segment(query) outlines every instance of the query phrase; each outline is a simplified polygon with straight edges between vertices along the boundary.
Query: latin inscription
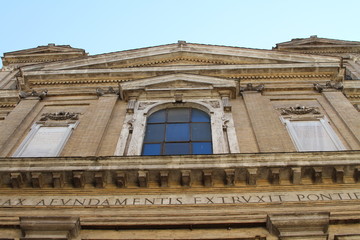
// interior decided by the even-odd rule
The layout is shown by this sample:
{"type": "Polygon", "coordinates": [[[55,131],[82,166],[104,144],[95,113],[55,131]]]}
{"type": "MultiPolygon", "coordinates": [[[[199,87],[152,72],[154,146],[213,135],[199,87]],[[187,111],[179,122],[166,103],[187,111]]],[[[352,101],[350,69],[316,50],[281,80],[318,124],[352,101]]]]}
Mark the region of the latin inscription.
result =
{"type": "Polygon", "coordinates": [[[271,203],[302,202],[335,201],[353,201],[360,200],[360,190],[354,191],[341,191],[331,192],[327,191],[317,192],[302,192],[280,193],[270,193],[234,194],[198,194],[190,195],[186,194],[182,195],[147,195],[125,196],[81,196],[77,197],[57,196],[51,196],[41,197],[37,196],[11,197],[2,196],[0,199],[0,207],[7,207],[30,206],[117,206],[140,205],[200,205],[223,204],[248,204],[271,203]]]}

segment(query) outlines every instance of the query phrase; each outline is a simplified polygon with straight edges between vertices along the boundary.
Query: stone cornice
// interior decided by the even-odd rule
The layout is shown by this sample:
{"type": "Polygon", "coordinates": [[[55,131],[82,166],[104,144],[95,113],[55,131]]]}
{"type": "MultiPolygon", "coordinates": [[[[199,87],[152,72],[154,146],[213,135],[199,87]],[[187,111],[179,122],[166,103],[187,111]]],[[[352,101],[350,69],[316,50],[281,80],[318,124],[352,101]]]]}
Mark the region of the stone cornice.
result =
{"type": "Polygon", "coordinates": [[[338,151],[336,152],[305,152],[283,153],[268,153],[244,154],[219,155],[165,156],[150,157],[144,156],[134,156],[122,157],[118,156],[96,157],[67,157],[45,158],[0,158],[0,171],[9,171],[9,169],[21,171],[44,171],[65,170],[100,170],[123,169],[179,169],[183,168],[192,169],[233,167],[286,167],[297,166],[301,167],[312,166],[323,166],[350,165],[355,166],[360,165],[360,151],[338,151]]]}
{"type": "Polygon", "coordinates": [[[147,48],[124,51],[112,53],[90,56],[83,59],[59,62],[60,63],[51,63],[42,65],[25,67],[24,70],[38,69],[39,67],[43,67],[45,69],[73,69],[79,67],[84,67],[92,65],[115,62],[124,60],[144,57],[148,57],[165,54],[170,54],[180,52],[220,55],[226,56],[245,57],[264,59],[276,60],[294,62],[302,63],[307,62],[338,62],[340,59],[336,57],[309,55],[294,53],[284,53],[270,50],[248,49],[244,48],[220,46],[214,46],[198,44],[192,44],[188,43],[184,47],[177,44],[173,44],[153,47],[147,48]]]}
{"type": "Polygon", "coordinates": [[[332,179],[333,183],[340,184],[356,184],[360,179],[360,151],[344,151],[340,152],[287,153],[251,154],[213,155],[174,156],[151,156],[115,157],[70,157],[44,158],[0,158],[0,175],[4,180],[3,185],[18,188],[30,186],[37,188],[49,187],[49,181],[52,187],[57,188],[67,187],[82,188],[90,184],[102,189],[108,184],[112,186],[117,185],[120,189],[128,186],[148,188],[151,181],[157,187],[168,187],[171,179],[171,186],[180,186],[191,187],[192,178],[201,180],[202,186],[209,187],[219,184],[236,187],[239,182],[241,187],[244,183],[251,185],[263,184],[265,180],[274,185],[279,185],[283,180],[286,184],[298,185],[305,181],[311,180],[313,184],[323,183],[323,179],[332,179]]]}

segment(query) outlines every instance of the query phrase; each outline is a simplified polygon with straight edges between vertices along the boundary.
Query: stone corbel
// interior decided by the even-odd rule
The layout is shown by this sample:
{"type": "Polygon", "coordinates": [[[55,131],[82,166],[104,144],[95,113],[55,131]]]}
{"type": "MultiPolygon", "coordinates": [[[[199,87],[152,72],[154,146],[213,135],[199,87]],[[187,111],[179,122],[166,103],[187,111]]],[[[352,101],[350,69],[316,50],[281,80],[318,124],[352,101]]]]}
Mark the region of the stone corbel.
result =
{"type": "Polygon", "coordinates": [[[24,184],[24,178],[22,174],[20,173],[10,173],[11,184],[13,188],[22,188],[24,184]]]}
{"type": "Polygon", "coordinates": [[[116,180],[116,185],[120,188],[126,188],[127,186],[127,176],[125,172],[118,171],[117,173],[116,171],[115,182],[116,180]]]}
{"type": "Polygon", "coordinates": [[[221,96],[222,104],[223,104],[223,108],[224,112],[231,112],[232,108],[230,103],[229,100],[229,96],[221,96]]]}
{"type": "Polygon", "coordinates": [[[31,179],[33,188],[42,188],[44,185],[43,177],[41,173],[39,172],[34,172],[32,173],[31,174],[31,179]]]}
{"type": "Polygon", "coordinates": [[[268,171],[270,171],[269,178],[271,179],[269,179],[272,184],[275,185],[279,185],[280,183],[280,168],[273,168],[268,171]]]}
{"type": "Polygon", "coordinates": [[[128,101],[128,104],[126,110],[127,113],[134,113],[135,107],[137,100],[138,99],[134,97],[130,97],[128,101]]]}
{"type": "Polygon", "coordinates": [[[292,169],[291,167],[292,177],[292,183],[295,184],[300,184],[302,183],[301,172],[301,167],[293,167],[292,169]]]}
{"type": "Polygon", "coordinates": [[[64,174],[59,172],[54,172],[52,173],[53,181],[53,187],[56,188],[63,188],[65,184],[64,178],[64,174]]]}
{"type": "Polygon", "coordinates": [[[335,166],[337,167],[334,167],[333,174],[333,181],[336,183],[340,184],[344,183],[344,167],[339,166],[335,166]]]}
{"type": "Polygon", "coordinates": [[[76,171],[74,172],[73,173],[73,183],[75,188],[83,188],[85,185],[85,179],[84,172],[80,171],[76,171]]]}
{"type": "Polygon", "coordinates": [[[254,85],[251,83],[249,83],[245,86],[247,87],[240,87],[240,95],[244,92],[249,91],[258,92],[262,93],[264,89],[265,85],[264,87],[264,84],[260,84],[256,86],[252,86],[254,85]]]}
{"type": "Polygon", "coordinates": [[[160,171],[160,186],[163,187],[168,187],[169,185],[169,172],[167,171],[160,171]]]}
{"type": "Polygon", "coordinates": [[[313,175],[312,177],[314,184],[318,184],[322,183],[322,167],[314,167],[313,170],[313,175]]]}
{"type": "Polygon", "coordinates": [[[224,170],[225,172],[226,177],[225,180],[225,184],[228,186],[234,186],[235,184],[235,169],[226,169],[224,170]]]}
{"type": "Polygon", "coordinates": [[[314,83],[314,89],[320,93],[326,90],[326,91],[341,90],[343,89],[343,83],[341,82],[329,81],[324,85],[318,83],[314,83]]]}
{"type": "Polygon", "coordinates": [[[38,92],[34,90],[32,92],[28,92],[20,91],[19,96],[20,98],[25,99],[39,99],[41,100],[47,95],[48,91],[48,90],[44,89],[46,90],[44,90],[40,92],[38,92]]]}
{"type": "Polygon", "coordinates": [[[258,169],[256,168],[248,168],[247,171],[247,176],[246,181],[248,185],[256,185],[257,183],[257,173],[258,169]]]}
{"type": "Polygon", "coordinates": [[[354,179],[356,183],[360,182],[360,166],[356,166],[358,167],[355,167],[354,174],[354,179]]]}
{"type": "Polygon", "coordinates": [[[191,170],[181,170],[181,185],[185,187],[190,187],[191,185],[191,170]]]}
{"type": "Polygon", "coordinates": [[[94,175],[94,186],[97,188],[104,188],[106,185],[106,173],[104,172],[96,172],[94,175]]]}
{"type": "Polygon", "coordinates": [[[79,218],[71,217],[20,217],[20,227],[22,231],[23,235],[22,240],[37,240],[42,239],[65,240],[63,239],[70,240],[75,238],[79,235],[80,229],[80,222],[79,218]]]}
{"type": "Polygon", "coordinates": [[[146,171],[138,171],[138,181],[139,187],[148,187],[148,172],[146,171]]]}
{"type": "Polygon", "coordinates": [[[203,170],[203,183],[205,187],[212,187],[213,185],[213,171],[211,170],[203,170]]]}

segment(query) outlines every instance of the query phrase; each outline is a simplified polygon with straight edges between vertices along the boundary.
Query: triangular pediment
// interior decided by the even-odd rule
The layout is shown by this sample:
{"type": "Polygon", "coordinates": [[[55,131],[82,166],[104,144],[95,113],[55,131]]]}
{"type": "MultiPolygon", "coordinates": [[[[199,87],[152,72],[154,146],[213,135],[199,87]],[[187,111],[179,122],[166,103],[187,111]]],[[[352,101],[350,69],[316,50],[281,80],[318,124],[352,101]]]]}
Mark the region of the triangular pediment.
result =
{"type": "Polygon", "coordinates": [[[319,38],[316,36],[312,36],[309,38],[301,38],[293,39],[290,41],[277,44],[277,47],[292,47],[290,46],[297,47],[295,46],[301,47],[310,46],[308,47],[315,46],[360,46],[360,42],[354,41],[349,41],[333,39],[325,38],[319,38]]]}
{"type": "Polygon", "coordinates": [[[179,90],[183,89],[187,89],[203,87],[228,87],[232,88],[232,87],[236,88],[236,84],[235,81],[221,78],[204,76],[199,75],[187,74],[172,74],[170,75],[160,76],[142,79],[136,80],[129,82],[125,82],[120,84],[122,89],[125,90],[153,89],[170,89],[170,88],[179,90]]]}
{"type": "Polygon", "coordinates": [[[77,48],[73,48],[69,45],[62,45],[48,44],[50,45],[43,46],[39,46],[35,48],[33,48],[22,50],[4,53],[5,58],[6,57],[13,56],[20,56],[29,55],[36,54],[34,55],[41,54],[62,53],[76,53],[74,52],[80,53],[84,53],[86,52],[82,49],[77,48]]]}
{"type": "Polygon", "coordinates": [[[270,64],[277,64],[327,62],[337,62],[338,58],[319,56],[298,54],[294,53],[284,53],[276,51],[220,46],[187,43],[185,44],[172,44],[153,47],[111,53],[85,57],[81,59],[67,60],[59,62],[53,63],[40,64],[36,66],[29,66],[24,69],[25,71],[38,70],[65,70],[88,69],[110,69],[142,67],[165,66],[190,65],[243,65],[270,64]]]}
{"type": "Polygon", "coordinates": [[[148,78],[136,80],[129,82],[120,83],[121,93],[126,99],[129,94],[127,93],[142,92],[147,92],[151,93],[158,92],[172,92],[170,93],[179,92],[194,92],[194,90],[199,91],[212,91],[216,89],[220,89],[227,92],[230,97],[234,97],[236,92],[236,81],[221,78],[204,76],[199,75],[185,74],[173,74],[169,75],[148,78]]]}

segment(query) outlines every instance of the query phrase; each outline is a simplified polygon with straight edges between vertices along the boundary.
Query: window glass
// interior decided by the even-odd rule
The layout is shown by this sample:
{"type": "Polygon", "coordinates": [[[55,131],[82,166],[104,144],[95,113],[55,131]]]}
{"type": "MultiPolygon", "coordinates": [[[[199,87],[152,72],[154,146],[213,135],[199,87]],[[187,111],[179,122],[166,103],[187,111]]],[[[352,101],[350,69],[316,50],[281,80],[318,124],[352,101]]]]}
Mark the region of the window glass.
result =
{"type": "Polygon", "coordinates": [[[160,142],[164,140],[165,132],[165,124],[148,124],[147,129],[146,127],[145,140],[147,142],[160,142]]]}
{"type": "Polygon", "coordinates": [[[211,142],[193,142],[192,144],[192,148],[193,154],[211,154],[212,152],[212,146],[211,142]]]}
{"type": "Polygon", "coordinates": [[[195,109],[193,109],[192,112],[191,119],[192,117],[192,122],[210,122],[210,118],[208,114],[202,111],[195,109]]]}
{"type": "Polygon", "coordinates": [[[161,155],[161,144],[144,144],[143,149],[143,155],[161,155]]]}
{"type": "Polygon", "coordinates": [[[188,141],[190,140],[190,136],[189,123],[183,123],[181,124],[167,124],[166,129],[166,141],[170,141],[168,142],[174,141],[178,142],[179,141],[188,141]]]}
{"type": "Polygon", "coordinates": [[[186,108],[171,108],[158,111],[149,116],[146,129],[142,154],[145,155],[166,155],[189,154],[212,154],[212,142],[210,118],[208,114],[198,109],[186,108]]]}
{"type": "Polygon", "coordinates": [[[191,126],[191,137],[192,141],[211,141],[211,134],[210,123],[192,123],[191,126]]]}
{"type": "Polygon", "coordinates": [[[174,108],[172,109],[168,109],[168,117],[167,121],[170,122],[189,122],[190,118],[190,109],[186,108],[174,108]]]}
{"type": "Polygon", "coordinates": [[[177,155],[186,154],[190,154],[190,143],[165,143],[165,150],[164,155],[177,155]]]}
{"type": "Polygon", "coordinates": [[[161,110],[159,111],[158,111],[152,114],[148,119],[148,123],[164,123],[166,120],[166,112],[165,110],[161,110]]]}

